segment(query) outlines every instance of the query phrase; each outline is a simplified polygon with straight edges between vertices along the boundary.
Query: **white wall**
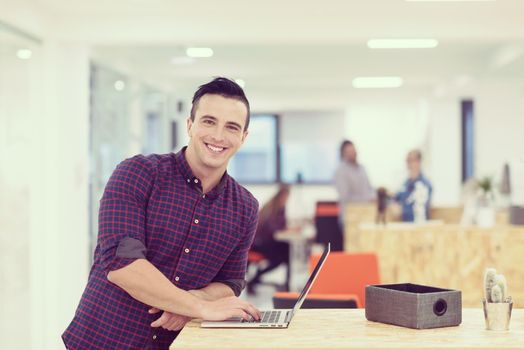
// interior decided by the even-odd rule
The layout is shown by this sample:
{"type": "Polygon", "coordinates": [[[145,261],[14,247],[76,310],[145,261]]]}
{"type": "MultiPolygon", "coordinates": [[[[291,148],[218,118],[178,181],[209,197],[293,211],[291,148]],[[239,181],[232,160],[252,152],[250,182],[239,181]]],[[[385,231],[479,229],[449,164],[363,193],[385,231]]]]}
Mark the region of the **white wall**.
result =
{"type": "Polygon", "coordinates": [[[23,315],[31,315],[30,294],[30,250],[32,217],[31,204],[34,199],[31,185],[34,175],[39,170],[35,166],[39,146],[34,140],[34,124],[37,119],[37,108],[38,97],[35,90],[35,81],[31,79],[38,71],[38,66],[35,60],[22,61],[15,56],[16,51],[0,44],[0,243],[0,308],[2,315],[0,319],[0,339],[2,339],[2,348],[15,349],[28,349],[32,344],[23,320],[23,315]]]}
{"type": "Polygon", "coordinates": [[[54,349],[63,347],[60,335],[72,318],[87,279],[89,268],[88,221],[88,149],[89,53],[86,47],[76,45],[55,43],[48,41],[43,45],[40,71],[43,73],[39,92],[41,108],[35,116],[35,148],[32,154],[34,161],[31,193],[34,199],[31,204],[31,239],[30,243],[31,277],[30,289],[32,310],[31,319],[31,338],[32,348],[54,349]]]}
{"type": "Polygon", "coordinates": [[[87,278],[89,258],[87,209],[88,171],[88,51],[85,47],[47,42],[31,47],[33,54],[30,60],[22,61],[15,57],[16,50],[0,51],[0,163],[0,233],[1,261],[0,302],[2,313],[0,328],[3,349],[55,349],[63,347],[60,335],[72,317],[87,278]]]}

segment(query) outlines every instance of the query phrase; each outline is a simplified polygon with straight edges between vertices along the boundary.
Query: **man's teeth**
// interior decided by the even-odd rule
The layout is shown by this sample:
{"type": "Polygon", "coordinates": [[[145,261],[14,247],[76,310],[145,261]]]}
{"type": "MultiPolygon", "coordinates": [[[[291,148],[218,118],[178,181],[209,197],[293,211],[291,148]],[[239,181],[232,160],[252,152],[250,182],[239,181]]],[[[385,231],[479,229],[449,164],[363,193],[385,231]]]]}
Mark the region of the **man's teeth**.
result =
{"type": "Polygon", "coordinates": [[[216,147],[208,144],[207,147],[213,151],[216,152],[220,152],[224,150],[224,148],[222,147],[216,147]]]}

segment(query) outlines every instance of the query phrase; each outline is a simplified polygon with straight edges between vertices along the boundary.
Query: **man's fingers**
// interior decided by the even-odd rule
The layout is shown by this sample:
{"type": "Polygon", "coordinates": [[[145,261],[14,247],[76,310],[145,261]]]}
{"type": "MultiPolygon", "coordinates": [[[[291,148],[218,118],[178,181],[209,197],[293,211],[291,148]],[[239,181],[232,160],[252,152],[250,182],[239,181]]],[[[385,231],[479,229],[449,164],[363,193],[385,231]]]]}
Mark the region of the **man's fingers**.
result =
{"type": "Polygon", "coordinates": [[[159,309],[154,307],[150,309],[147,311],[151,314],[154,314],[159,312],[161,310],[159,309]]]}
{"type": "Polygon", "coordinates": [[[261,312],[250,303],[248,302],[243,302],[242,305],[242,309],[254,319],[256,320],[260,320],[261,316],[261,312]]]}
{"type": "Polygon", "coordinates": [[[178,321],[175,317],[171,317],[171,319],[167,322],[164,323],[164,325],[162,325],[162,328],[169,330],[173,330],[172,328],[176,327],[177,323],[178,325],[178,321]]]}
{"type": "Polygon", "coordinates": [[[173,331],[177,331],[183,328],[187,323],[190,319],[184,316],[176,315],[172,315],[170,320],[163,325],[163,328],[173,331]]]}
{"type": "Polygon", "coordinates": [[[151,327],[159,327],[165,324],[169,319],[169,316],[165,311],[157,320],[151,323],[151,327]]]}

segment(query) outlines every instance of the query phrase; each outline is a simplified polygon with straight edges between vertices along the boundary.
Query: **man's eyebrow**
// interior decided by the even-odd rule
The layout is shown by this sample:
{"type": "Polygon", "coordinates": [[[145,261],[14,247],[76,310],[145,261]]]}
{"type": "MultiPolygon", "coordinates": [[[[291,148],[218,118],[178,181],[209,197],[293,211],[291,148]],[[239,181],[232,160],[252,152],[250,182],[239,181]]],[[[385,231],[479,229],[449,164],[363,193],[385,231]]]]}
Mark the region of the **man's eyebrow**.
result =
{"type": "MultiPolygon", "coordinates": [[[[228,121],[227,120],[226,125],[230,126],[234,126],[240,128],[238,129],[242,129],[242,127],[239,123],[232,121],[228,121]]],[[[212,120],[216,122],[219,120],[215,117],[211,115],[204,115],[199,119],[207,119],[212,120]]]]}
{"type": "Polygon", "coordinates": [[[240,129],[243,127],[239,124],[238,123],[229,121],[230,122],[226,122],[227,125],[232,125],[238,127],[240,129]]]}

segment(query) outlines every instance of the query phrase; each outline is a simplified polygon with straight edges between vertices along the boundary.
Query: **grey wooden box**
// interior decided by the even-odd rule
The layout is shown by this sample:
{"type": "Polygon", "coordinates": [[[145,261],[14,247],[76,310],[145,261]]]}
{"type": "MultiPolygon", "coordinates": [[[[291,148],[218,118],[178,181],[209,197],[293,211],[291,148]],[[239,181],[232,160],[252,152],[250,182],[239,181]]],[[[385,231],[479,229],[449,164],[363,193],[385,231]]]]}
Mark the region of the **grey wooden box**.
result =
{"type": "Polygon", "coordinates": [[[408,283],[401,284],[371,285],[366,287],[366,298],[365,315],[368,320],[412,328],[421,329],[454,326],[460,325],[462,318],[462,312],[461,291],[438,288],[408,283]]]}

